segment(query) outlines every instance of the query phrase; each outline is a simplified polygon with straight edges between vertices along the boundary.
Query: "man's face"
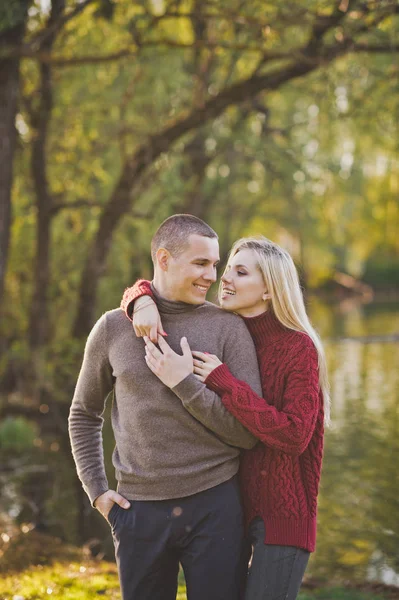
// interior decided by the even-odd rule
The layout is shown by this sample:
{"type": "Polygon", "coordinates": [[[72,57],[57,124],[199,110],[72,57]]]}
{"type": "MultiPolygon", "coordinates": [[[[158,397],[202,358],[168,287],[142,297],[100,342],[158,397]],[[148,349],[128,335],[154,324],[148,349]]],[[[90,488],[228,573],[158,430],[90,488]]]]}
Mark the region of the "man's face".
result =
{"type": "Polygon", "coordinates": [[[217,273],[216,268],[219,261],[219,246],[217,238],[208,238],[194,234],[189,236],[188,246],[179,256],[175,257],[169,256],[167,271],[165,273],[165,282],[167,286],[169,299],[177,301],[181,301],[190,304],[201,304],[205,301],[207,293],[210,287],[217,279],[217,273]]]}

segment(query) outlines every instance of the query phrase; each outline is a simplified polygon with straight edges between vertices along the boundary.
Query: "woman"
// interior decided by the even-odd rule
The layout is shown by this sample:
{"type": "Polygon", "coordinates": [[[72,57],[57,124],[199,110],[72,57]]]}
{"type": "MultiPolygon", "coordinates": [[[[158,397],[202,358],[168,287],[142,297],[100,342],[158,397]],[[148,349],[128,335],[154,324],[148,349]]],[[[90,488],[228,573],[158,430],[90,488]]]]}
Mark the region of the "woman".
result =
{"type": "MultiPolygon", "coordinates": [[[[329,396],[326,364],[322,345],[307,316],[296,269],[290,255],[276,244],[264,238],[244,238],[234,243],[220,287],[219,296],[221,308],[239,314],[244,320],[254,340],[262,379],[263,399],[254,393],[246,383],[236,380],[217,357],[193,351],[194,374],[219,395],[225,407],[250,431],[261,441],[256,447],[241,454],[240,481],[247,531],[248,549],[253,549],[244,600],[270,600],[280,598],[295,600],[311,553],[315,548],[317,499],[322,460],[324,421],[329,421],[329,396]]],[[[142,305],[136,304],[134,324],[137,335],[148,334],[152,327],[162,333],[162,326],[152,304],[147,297],[142,305]]],[[[125,293],[124,304],[128,305],[131,299],[143,294],[150,295],[149,283],[140,282],[132,292],[125,293]]],[[[147,365],[158,374],[155,346],[146,338],[147,365]]]]}

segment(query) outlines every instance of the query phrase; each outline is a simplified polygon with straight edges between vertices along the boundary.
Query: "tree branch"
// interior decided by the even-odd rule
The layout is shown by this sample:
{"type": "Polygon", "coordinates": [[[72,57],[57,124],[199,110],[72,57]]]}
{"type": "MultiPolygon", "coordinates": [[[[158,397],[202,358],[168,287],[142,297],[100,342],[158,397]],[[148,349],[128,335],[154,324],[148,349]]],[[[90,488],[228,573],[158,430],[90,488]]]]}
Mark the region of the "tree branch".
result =
{"type": "Polygon", "coordinates": [[[88,5],[92,4],[96,0],[85,0],[77,5],[73,10],[54,21],[43,30],[33,35],[32,38],[23,46],[27,50],[37,48],[41,48],[43,44],[49,37],[54,36],[69,22],[83,11],[88,5]]]}
{"type": "Polygon", "coordinates": [[[378,53],[394,53],[399,51],[399,44],[372,44],[362,43],[354,43],[351,48],[350,52],[357,52],[378,53]]]}
{"type": "Polygon", "coordinates": [[[58,203],[54,205],[51,210],[51,215],[54,216],[62,210],[73,210],[77,208],[86,207],[98,207],[96,208],[103,206],[99,203],[94,202],[87,200],[80,199],[72,202],[58,203]]]}
{"type": "MultiPolygon", "coordinates": [[[[259,29],[273,25],[270,20],[266,21],[258,17],[251,17],[250,15],[231,10],[226,7],[222,13],[201,11],[201,18],[208,20],[219,20],[242,25],[253,26],[259,29]]],[[[137,15],[137,21],[140,19],[151,18],[150,25],[154,25],[161,21],[168,19],[187,19],[194,20],[199,16],[194,12],[182,12],[174,10],[170,10],[160,15],[137,15]]],[[[284,15],[279,15],[281,24],[293,23],[297,23],[300,16],[308,15],[315,16],[312,12],[305,8],[301,7],[296,7],[297,11],[293,16],[292,12],[284,15]]]]}
{"type": "Polygon", "coordinates": [[[186,44],[172,40],[160,40],[158,41],[149,41],[141,43],[139,49],[137,46],[125,48],[110,54],[101,56],[93,55],[70,57],[57,57],[50,53],[40,51],[36,52],[32,50],[23,48],[22,49],[12,48],[3,53],[0,57],[14,57],[29,58],[57,67],[64,67],[77,66],[87,64],[98,64],[115,61],[124,58],[136,56],[142,48],[161,47],[165,47],[179,49],[192,49],[196,47],[201,47],[209,49],[218,49],[235,50],[260,53],[268,60],[273,60],[290,58],[293,52],[269,51],[264,48],[245,44],[227,44],[220,42],[212,42],[205,40],[199,40],[192,43],[186,44]]]}
{"type": "Polygon", "coordinates": [[[357,0],[348,0],[346,3],[339,2],[332,14],[327,16],[322,14],[316,15],[312,28],[312,31],[307,45],[307,49],[310,54],[315,52],[321,47],[324,35],[334,27],[338,26],[346,16],[347,12],[356,5],[357,0]]]}

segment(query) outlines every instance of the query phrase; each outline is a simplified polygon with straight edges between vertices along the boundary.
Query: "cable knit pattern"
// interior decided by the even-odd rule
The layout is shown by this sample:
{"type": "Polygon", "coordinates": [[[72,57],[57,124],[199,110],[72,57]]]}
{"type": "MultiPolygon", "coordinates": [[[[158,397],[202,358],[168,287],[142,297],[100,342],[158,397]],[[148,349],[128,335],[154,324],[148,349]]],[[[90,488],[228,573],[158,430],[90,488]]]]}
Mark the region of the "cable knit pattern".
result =
{"type": "MultiPolygon", "coordinates": [[[[268,311],[260,316],[244,320],[255,342],[262,381],[263,397],[258,396],[245,382],[235,379],[225,364],[219,366],[207,377],[206,385],[220,395],[225,406],[242,424],[262,442],[252,449],[242,452],[240,471],[240,479],[246,524],[259,515],[265,522],[265,543],[301,547],[310,551],[315,551],[317,500],[323,451],[324,417],[322,396],[318,383],[318,356],[312,341],[307,334],[290,330],[282,326],[272,312],[268,311]]],[[[143,295],[152,295],[149,281],[139,280],[134,287],[126,289],[121,306],[131,319],[134,300],[143,295]]]]}
{"type": "Polygon", "coordinates": [[[265,523],[265,543],[301,547],[311,551],[315,549],[317,501],[323,450],[324,415],[322,397],[318,384],[318,356],[312,341],[305,333],[297,332],[284,328],[278,321],[272,312],[269,311],[257,317],[244,319],[255,343],[262,380],[263,398],[254,393],[247,384],[234,378],[224,364],[216,368],[207,378],[206,385],[221,395],[225,407],[263,443],[241,455],[240,478],[247,526],[255,516],[261,516],[265,523]]]}

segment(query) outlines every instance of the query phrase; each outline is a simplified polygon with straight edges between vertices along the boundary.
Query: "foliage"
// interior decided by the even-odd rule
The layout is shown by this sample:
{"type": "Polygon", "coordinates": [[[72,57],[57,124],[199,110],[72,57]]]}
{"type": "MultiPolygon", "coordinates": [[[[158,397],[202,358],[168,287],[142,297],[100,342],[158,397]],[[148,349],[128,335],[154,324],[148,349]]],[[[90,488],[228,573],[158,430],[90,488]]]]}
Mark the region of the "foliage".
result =
{"type": "MultiPolygon", "coordinates": [[[[386,2],[387,17],[368,33],[368,43],[386,45],[386,53],[348,53],[270,91],[260,92],[237,103],[181,137],[149,164],[148,173],[131,192],[131,208],[121,215],[109,241],[110,253],[105,257],[95,315],[118,303],[121,290],[140,274],[150,274],[149,239],[158,222],[175,211],[191,211],[207,219],[220,233],[223,255],[237,236],[258,231],[286,245],[300,263],[309,285],[317,286],[337,268],[362,277],[367,260],[382,246],[391,254],[398,251],[397,232],[399,212],[396,200],[399,181],[397,160],[398,68],[392,44],[398,25],[386,2]]],[[[260,3],[254,0],[242,11],[237,3],[205,3],[195,19],[190,17],[194,4],[181,5],[120,2],[111,7],[93,2],[70,19],[54,41],[51,74],[53,100],[45,139],[44,174],[51,199],[47,208],[51,213],[50,276],[35,322],[44,314],[50,330],[46,339],[67,339],[79,312],[79,295],[85,262],[124,166],[144,143],[235,84],[249,77],[257,64],[260,73],[281,69],[311,34],[311,23],[318,8],[324,19],[330,18],[334,2],[260,3]],[[125,49],[126,57],[102,60],[125,49]],[[276,63],[267,56],[287,50],[276,63]]],[[[20,142],[14,177],[12,242],[3,319],[9,338],[26,334],[35,285],[34,268],[38,237],[36,217],[39,191],[32,181],[34,142],[41,133],[37,123],[44,94],[38,62],[26,59],[21,64],[22,94],[17,124],[20,142]]],[[[326,45],[365,26],[355,4],[339,25],[326,32],[326,45]]],[[[47,10],[38,2],[32,7],[25,41],[28,48],[46,29],[47,10]]],[[[72,14],[77,5],[67,2],[67,14],[72,14]]],[[[358,39],[367,40],[367,30],[358,39]]]]}
{"type": "Polygon", "coordinates": [[[7,417],[0,425],[0,452],[12,452],[17,454],[31,449],[34,441],[37,435],[37,429],[32,422],[22,417],[7,417]]]}

